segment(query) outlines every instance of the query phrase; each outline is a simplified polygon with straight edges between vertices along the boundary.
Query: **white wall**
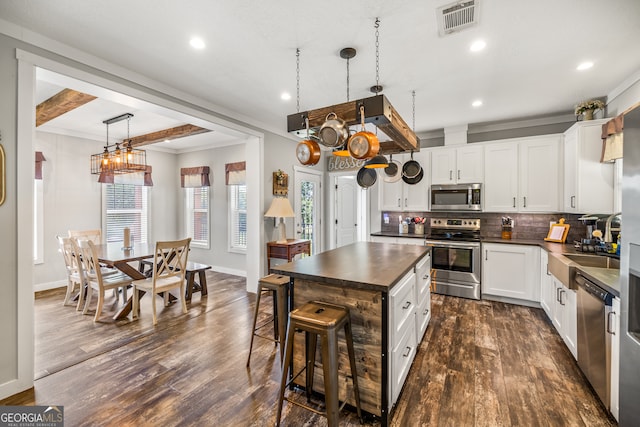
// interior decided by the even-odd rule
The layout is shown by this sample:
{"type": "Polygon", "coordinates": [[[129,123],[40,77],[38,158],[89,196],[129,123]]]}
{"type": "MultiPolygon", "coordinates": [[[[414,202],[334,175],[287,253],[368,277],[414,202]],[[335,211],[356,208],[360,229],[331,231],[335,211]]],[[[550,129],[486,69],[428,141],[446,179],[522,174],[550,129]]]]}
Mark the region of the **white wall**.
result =
{"type": "MultiPolygon", "coordinates": [[[[228,217],[227,188],[225,184],[225,164],[236,162],[245,161],[245,143],[218,148],[186,153],[178,155],[178,168],[188,167],[209,166],[210,170],[210,249],[193,247],[189,256],[190,260],[211,265],[214,270],[244,276],[246,275],[246,254],[228,252],[228,217]]],[[[178,189],[178,204],[180,208],[177,214],[180,233],[186,235],[184,212],[184,190],[178,189]]],[[[248,170],[247,174],[253,172],[248,170]]]]}

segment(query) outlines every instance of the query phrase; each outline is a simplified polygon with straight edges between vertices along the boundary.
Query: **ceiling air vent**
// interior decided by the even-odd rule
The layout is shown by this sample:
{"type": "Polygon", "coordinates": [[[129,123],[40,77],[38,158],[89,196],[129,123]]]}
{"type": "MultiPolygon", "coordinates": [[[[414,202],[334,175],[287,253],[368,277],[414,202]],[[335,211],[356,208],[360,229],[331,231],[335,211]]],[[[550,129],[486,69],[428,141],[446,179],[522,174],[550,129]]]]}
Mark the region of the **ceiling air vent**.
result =
{"type": "Polygon", "coordinates": [[[478,6],[479,0],[470,0],[468,1],[461,1],[443,6],[437,9],[437,14],[439,26],[439,35],[442,36],[464,29],[477,24],[478,20],[478,6]]]}

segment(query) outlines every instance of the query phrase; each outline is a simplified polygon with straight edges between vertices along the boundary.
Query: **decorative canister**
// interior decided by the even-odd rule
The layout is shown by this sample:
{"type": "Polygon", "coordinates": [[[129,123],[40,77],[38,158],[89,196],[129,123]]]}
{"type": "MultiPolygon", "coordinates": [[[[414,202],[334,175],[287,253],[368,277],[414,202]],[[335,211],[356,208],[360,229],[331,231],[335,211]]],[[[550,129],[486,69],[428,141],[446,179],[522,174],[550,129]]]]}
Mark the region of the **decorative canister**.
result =
{"type": "Polygon", "coordinates": [[[416,223],[414,229],[414,234],[423,235],[424,233],[424,224],[420,223],[416,223]]]}
{"type": "Polygon", "coordinates": [[[408,223],[402,222],[399,225],[399,232],[400,234],[404,234],[408,233],[408,223]]]}
{"type": "Polygon", "coordinates": [[[501,237],[502,239],[509,240],[512,238],[512,227],[504,226],[502,228],[501,237]]]}

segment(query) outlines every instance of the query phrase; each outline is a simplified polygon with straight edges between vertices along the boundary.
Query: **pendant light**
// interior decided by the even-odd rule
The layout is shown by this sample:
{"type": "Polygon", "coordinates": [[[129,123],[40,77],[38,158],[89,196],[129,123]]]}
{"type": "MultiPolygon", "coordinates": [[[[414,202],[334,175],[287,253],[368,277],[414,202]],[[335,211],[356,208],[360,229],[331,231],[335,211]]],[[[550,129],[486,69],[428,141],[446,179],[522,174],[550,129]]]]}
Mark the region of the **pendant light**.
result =
{"type": "MultiPolygon", "coordinates": [[[[350,86],[350,67],[349,69],[350,60],[356,56],[356,49],[349,47],[343,48],[340,52],[340,57],[346,60],[346,72],[347,103],[350,99],[350,94],[349,90],[350,86]]],[[[347,141],[343,145],[333,150],[332,153],[334,156],[345,157],[350,157],[350,153],[347,149],[347,141]]]]}
{"type": "Polygon", "coordinates": [[[130,113],[126,113],[103,121],[106,126],[106,144],[103,151],[97,154],[91,155],[91,173],[103,175],[124,174],[136,172],[146,171],[146,151],[131,147],[131,141],[129,132],[130,128],[130,120],[134,115],[130,113]],[[109,125],[123,120],[127,120],[127,138],[122,143],[118,142],[112,145],[109,144],[109,125]]]}

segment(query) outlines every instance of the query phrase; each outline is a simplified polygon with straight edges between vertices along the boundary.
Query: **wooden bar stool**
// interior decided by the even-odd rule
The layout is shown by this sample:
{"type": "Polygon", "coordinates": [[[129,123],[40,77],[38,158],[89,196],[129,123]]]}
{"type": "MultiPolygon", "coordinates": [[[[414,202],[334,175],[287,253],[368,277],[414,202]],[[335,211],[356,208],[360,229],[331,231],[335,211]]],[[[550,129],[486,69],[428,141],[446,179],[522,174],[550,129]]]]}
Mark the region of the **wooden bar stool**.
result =
{"type": "Polygon", "coordinates": [[[326,416],[329,426],[339,426],[339,412],[346,403],[346,396],[343,405],[339,407],[338,366],[338,331],[344,327],[345,336],[348,352],[357,413],[362,423],[362,418],[360,400],[349,310],[345,307],[324,302],[312,301],[290,312],[285,355],[282,366],[281,384],[278,403],[276,425],[280,424],[281,413],[284,400],[320,415],[326,416]],[[306,369],[305,389],[308,403],[312,394],[317,340],[319,335],[321,339],[322,362],[324,375],[325,401],[326,412],[322,412],[288,398],[284,396],[285,388],[306,369]],[[296,330],[305,331],[305,355],[306,365],[291,380],[287,381],[289,369],[292,365],[293,347],[296,330]]]}
{"type": "Polygon", "coordinates": [[[246,366],[249,367],[253,344],[256,336],[273,341],[280,346],[280,359],[283,360],[284,350],[284,338],[286,334],[288,306],[287,300],[288,288],[290,281],[290,277],[276,274],[271,274],[260,279],[258,285],[257,296],[254,315],[250,348],[246,366]],[[273,292],[273,318],[259,326],[256,326],[259,310],[262,292],[266,290],[273,292]],[[258,334],[257,331],[271,322],[273,319],[274,338],[258,334]]]}

